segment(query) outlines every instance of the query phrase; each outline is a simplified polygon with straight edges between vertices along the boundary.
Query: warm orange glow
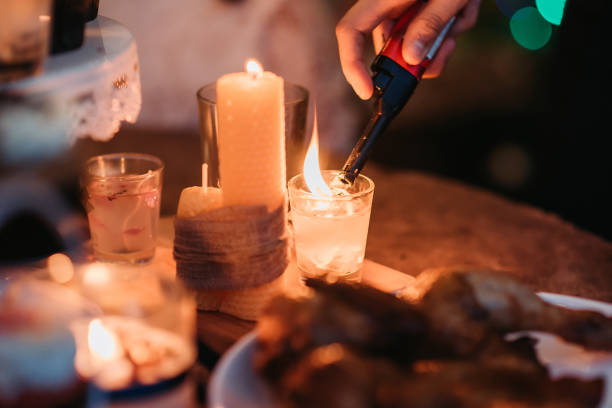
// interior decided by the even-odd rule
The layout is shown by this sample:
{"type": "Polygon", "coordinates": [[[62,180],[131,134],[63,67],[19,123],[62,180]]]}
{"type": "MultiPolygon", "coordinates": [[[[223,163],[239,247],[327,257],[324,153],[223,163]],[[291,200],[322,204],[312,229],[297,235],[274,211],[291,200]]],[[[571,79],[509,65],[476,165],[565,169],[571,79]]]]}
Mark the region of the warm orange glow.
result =
{"type": "Polygon", "coordinates": [[[316,111],[315,113],[313,128],[313,133],[311,139],[310,145],[305,158],[303,170],[305,181],[310,191],[317,196],[324,197],[330,197],[332,193],[329,187],[324,180],[322,176],[319,161],[319,156],[318,135],[316,111]]]}
{"type": "Polygon", "coordinates": [[[103,285],[109,282],[110,278],[109,271],[106,266],[100,263],[92,263],[86,267],[83,277],[83,281],[86,285],[95,286],[99,285],[103,285]]]}
{"type": "Polygon", "coordinates": [[[262,66],[257,60],[253,59],[248,59],[245,63],[245,70],[250,74],[253,79],[257,79],[262,77],[263,75],[263,68],[262,66]]]}
{"type": "Polygon", "coordinates": [[[61,253],[57,253],[50,256],[47,260],[47,267],[50,275],[53,280],[61,284],[69,282],[73,278],[74,274],[74,267],[69,257],[61,253]]]}
{"type": "Polygon", "coordinates": [[[322,367],[327,366],[339,361],[343,358],[345,354],[343,348],[340,343],[333,343],[326,346],[320,347],[311,354],[310,361],[315,367],[322,367]]]}
{"type": "Polygon", "coordinates": [[[95,319],[90,322],[88,330],[88,344],[91,355],[95,358],[107,361],[116,359],[121,357],[122,351],[116,334],[106,328],[102,323],[100,319],[95,319]]]}

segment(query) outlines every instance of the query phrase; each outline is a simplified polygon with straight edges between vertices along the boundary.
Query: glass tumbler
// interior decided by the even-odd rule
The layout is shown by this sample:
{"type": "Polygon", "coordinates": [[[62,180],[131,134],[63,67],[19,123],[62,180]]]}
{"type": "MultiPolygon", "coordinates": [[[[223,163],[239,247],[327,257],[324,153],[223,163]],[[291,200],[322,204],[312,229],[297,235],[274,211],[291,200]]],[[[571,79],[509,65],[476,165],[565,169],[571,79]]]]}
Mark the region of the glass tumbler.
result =
{"type": "MultiPolygon", "coordinates": [[[[308,112],[309,94],[308,90],[301,86],[284,81],[284,95],[286,150],[286,169],[287,179],[301,172],[303,161],[306,151],[306,125],[308,112]]],[[[208,185],[219,186],[219,168],[217,144],[217,130],[216,83],[210,83],[199,89],[197,93],[200,134],[203,151],[203,159],[208,165],[208,185]]]]}
{"type": "Polygon", "coordinates": [[[147,262],[154,258],[161,200],[163,163],[159,158],[150,155],[134,153],[118,153],[92,157],[87,161],[82,179],[85,195],[84,199],[90,227],[92,245],[95,258],[101,261],[133,263],[147,262]]]}
{"type": "MultiPolygon", "coordinates": [[[[352,186],[347,191],[329,196],[314,195],[308,188],[302,173],[291,179],[288,184],[297,265],[303,277],[324,277],[333,281],[340,279],[359,280],[365,252],[374,187],[373,181],[364,175],[359,175],[352,186]]],[[[339,170],[326,170],[321,172],[326,183],[330,186],[338,174],[339,170]]]]}

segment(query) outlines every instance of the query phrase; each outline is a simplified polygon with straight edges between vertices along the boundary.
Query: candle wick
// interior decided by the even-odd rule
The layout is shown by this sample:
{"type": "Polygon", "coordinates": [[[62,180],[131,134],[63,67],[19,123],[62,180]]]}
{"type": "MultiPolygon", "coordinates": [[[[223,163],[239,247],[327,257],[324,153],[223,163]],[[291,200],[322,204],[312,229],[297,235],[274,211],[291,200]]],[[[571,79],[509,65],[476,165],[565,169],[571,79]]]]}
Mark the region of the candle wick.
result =
{"type": "Polygon", "coordinates": [[[251,80],[256,80],[260,79],[263,75],[264,74],[260,71],[256,70],[252,71],[249,71],[248,73],[251,80]]]}
{"type": "Polygon", "coordinates": [[[204,193],[208,192],[207,191],[207,179],[208,165],[207,163],[203,163],[202,166],[202,188],[204,193]]]}

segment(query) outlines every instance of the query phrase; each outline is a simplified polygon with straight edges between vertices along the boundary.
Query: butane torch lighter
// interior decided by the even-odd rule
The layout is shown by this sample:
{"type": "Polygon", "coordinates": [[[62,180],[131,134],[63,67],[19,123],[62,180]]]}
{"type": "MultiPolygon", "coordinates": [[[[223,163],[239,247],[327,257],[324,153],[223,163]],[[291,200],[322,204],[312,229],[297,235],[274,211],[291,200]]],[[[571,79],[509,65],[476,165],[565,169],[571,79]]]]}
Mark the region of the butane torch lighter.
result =
{"type": "Polygon", "coordinates": [[[402,56],[402,46],[403,36],[409,23],[416,15],[424,3],[418,0],[398,21],[392,29],[390,37],[374,60],[372,65],[374,90],[373,99],[374,113],[348,158],[339,177],[344,184],[352,184],[362,169],[375,142],[396,115],[400,112],[407,102],[421,79],[424,72],[435,56],[439,48],[455,20],[455,16],[450,20],[438,36],[422,62],[417,65],[408,65],[402,56]]]}

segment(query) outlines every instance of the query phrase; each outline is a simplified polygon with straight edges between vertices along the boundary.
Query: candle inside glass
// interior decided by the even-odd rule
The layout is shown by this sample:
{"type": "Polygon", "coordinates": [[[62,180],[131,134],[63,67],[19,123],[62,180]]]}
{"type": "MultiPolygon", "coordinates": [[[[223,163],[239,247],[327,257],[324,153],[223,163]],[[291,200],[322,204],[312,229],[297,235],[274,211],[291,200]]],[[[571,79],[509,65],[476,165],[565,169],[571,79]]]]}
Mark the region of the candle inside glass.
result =
{"type": "MultiPolygon", "coordinates": [[[[366,176],[360,175],[350,187],[345,190],[338,188],[332,189],[332,196],[324,196],[312,193],[307,186],[302,173],[289,180],[289,194],[294,235],[294,241],[298,268],[305,277],[325,277],[331,280],[344,279],[359,280],[365,252],[374,187],[373,181],[366,176]]],[[[323,180],[331,186],[340,171],[334,170],[322,171],[323,180]]]]}
{"type": "Polygon", "coordinates": [[[195,344],[195,300],[178,282],[165,278],[157,268],[99,263],[92,263],[78,267],[70,286],[99,309],[96,315],[73,320],[70,326],[76,342],[75,366],[79,374],[90,381],[99,389],[119,399],[136,390],[144,396],[155,389],[170,388],[181,382],[186,372],[192,367],[197,355],[195,344]]]}
{"type": "Polygon", "coordinates": [[[127,154],[121,153],[93,157],[87,161],[84,182],[86,192],[85,203],[90,227],[92,247],[96,258],[103,261],[133,263],[150,261],[154,257],[161,198],[163,163],[156,157],[143,154],[127,154]]]}

